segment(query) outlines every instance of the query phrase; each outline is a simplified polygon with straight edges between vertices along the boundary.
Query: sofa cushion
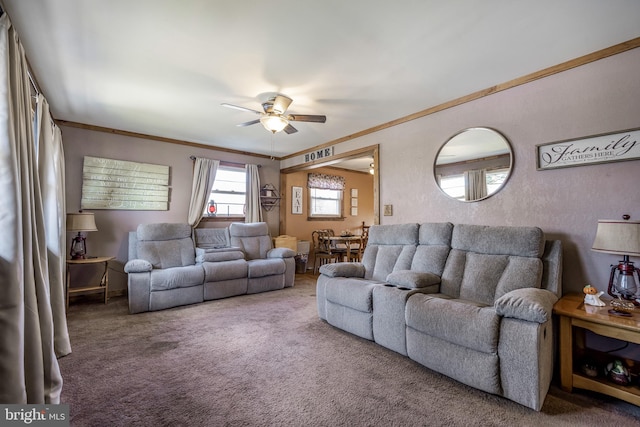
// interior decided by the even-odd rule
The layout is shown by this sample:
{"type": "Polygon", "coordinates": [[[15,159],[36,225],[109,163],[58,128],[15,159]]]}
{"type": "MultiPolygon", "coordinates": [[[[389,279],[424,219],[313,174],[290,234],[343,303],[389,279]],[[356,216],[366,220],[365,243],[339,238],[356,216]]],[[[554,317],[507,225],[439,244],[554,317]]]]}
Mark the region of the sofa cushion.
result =
{"type": "Polygon", "coordinates": [[[155,269],[163,269],[175,267],[189,266],[195,264],[195,249],[191,238],[180,238],[182,239],[167,240],[149,241],[139,240],[137,244],[137,253],[139,258],[149,261],[155,269]]]}
{"type": "Polygon", "coordinates": [[[150,262],[154,268],[159,269],[181,266],[195,265],[195,250],[193,242],[191,238],[191,228],[188,224],[182,223],[154,223],[152,224],[142,224],[137,227],[137,241],[136,248],[137,258],[144,259],[150,262]]]}
{"type": "Polygon", "coordinates": [[[240,259],[244,259],[244,255],[242,251],[239,250],[239,248],[233,248],[230,247],[226,248],[196,248],[196,261],[200,263],[207,262],[218,262],[234,260],[240,259]]]}
{"type": "Polygon", "coordinates": [[[513,290],[525,288],[541,288],[543,269],[543,261],[537,258],[533,258],[510,256],[508,264],[504,271],[496,288],[494,297],[494,301],[513,290]]]}
{"type": "Polygon", "coordinates": [[[539,288],[541,284],[542,270],[542,261],[537,258],[531,258],[511,256],[478,254],[472,252],[466,254],[466,261],[459,294],[460,298],[483,303],[492,306],[496,299],[515,289],[524,288],[539,288]]]}
{"type": "Polygon", "coordinates": [[[450,250],[449,246],[431,245],[419,245],[416,249],[411,264],[411,270],[432,273],[438,276],[441,276],[445,266],[447,257],[450,250]]]}
{"type": "Polygon", "coordinates": [[[215,282],[248,277],[248,263],[243,258],[221,262],[206,262],[202,264],[205,274],[205,282],[215,282]]]}
{"type": "Polygon", "coordinates": [[[153,223],[151,224],[141,224],[138,226],[136,231],[138,240],[151,240],[155,241],[162,240],[169,240],[185,238],[191,238],[191,227],[185,223],[153,223]]]}
{"type": "Polygon", "coordinates": [[[440,277],[432,273],[406,270],[399,271],[394,271],[387,276],[386,281],[390,284],[398,287],[411,289],[422,288],[440,283],[440,277]]]}
{"type": "Polygon", "coordinates": [[[222,248],[230,246],[230,240],[228,228],[224,227],[225,228],[196,228],[194,231],[196,246],[202,248],[222,248]]]}
{"type": "Polygon", "coordinates": [[[204,281],[204,270],[201,265],[194,265],[192,266],[178,267],[167,269],[155,269],[151,272],[150,287],[150,291],[161,291],[178,288],[185,288],[198,285],[202,285],[204,281]]]}
{"type": "Polygon", "coordinates": [[[492,305],[494,301],[494,296],[496,288],[508,263],[508,257],[503,255],[490,255],[474,253],[473,252],[466,255],[466,262],[460,289],[460,298],[483,303],[487,305],[492,305]]]}
{"type": "Polygon", "coordinates": [[[378,281],[384,281],[390,273],[396,270],[409,270],[411,266],[411,262],[415,253],[416,247],[413,245],[376,245],[374,246],[367,246],[362,262],[366,269],[365,278],[378,281]]]}
{"type": "Polygon", "coordinates": [[[263,259],[267,257],[267,252],[272,249],[272,241],[268,231],[268,225],[264,222],[258,222],[256,223],[233,223],[229,225],[230,241],[231,245],[239,247],[245,254],[246,260],[263,259]]]}
{"type": "Polygon", "coordinates": [[[454,226],[452,236],[451,247],[457,249],[467,251],[487,254],[504,255],[513,255],[540,258],[543,254],[545,242],[543,233],[541,229],[537,227],[480,226],[480,225],[459,224],[454,226]]]}
{"type": "Polygon", "coordinates": [[[421,245],[449,246],[451,242],[451,238],[453,230],[453,224],[448,222],[444,223],[422,223],[419,227],[419,239],[418,244],[421,245]]]}
{"type": "Polygon", "coordinates": [[[248,261],[248,278],[256,278],[284,274],[286,269],[286,265],[284,260],[280,258],[270,258],[266,259],[256,259],[248,261]]]}
{"type": "Polygon", "coordinates": [[[396,270],[409,270],[415,252],[415,248],[418,243],[419,228],[418,224],[394,224],[390,225],[374,225],[370,227],[367,246],[364,252],[362,262],[366,269],[365,278],[383,282],[389,274],[396,270]]]}
{"type": "Polygon", "coordinates": [[[351,308],[361,312],[371,313],[373,305],[373,288],[377,286],[383,286],[382,284],[374,282],[364,281],[360,279],[344,278],[337,278],[326,283],[325,296],[326,300],[342,306],[351,308]]]}
{"type": "Polygon", "coordinates": [[[407,326],[427,335],[433,336],[446,341],[478,351],[485,353],[496,353],[498,343],[500,317],[492,307],[478,305],[461,300],[437,298],[426,294],[415,294],[408,298],[405,315],[407,326]]]}

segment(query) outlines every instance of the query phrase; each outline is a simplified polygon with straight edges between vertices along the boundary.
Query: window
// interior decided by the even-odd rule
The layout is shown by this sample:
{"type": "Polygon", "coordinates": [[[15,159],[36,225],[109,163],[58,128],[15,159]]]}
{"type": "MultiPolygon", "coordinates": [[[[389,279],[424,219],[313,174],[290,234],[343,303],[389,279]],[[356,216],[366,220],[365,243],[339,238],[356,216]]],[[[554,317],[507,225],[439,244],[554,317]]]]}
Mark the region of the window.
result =
{"type": "Polygon", "coordinates": [[[342,190],[321,189],[317,188],[309,188],[310,201],[309,205],[310,207],[310,211],[309,215],[312,217],[342,217],[342,190]]]}
{"type": "MultiPolygon", "coordinates": [[[[443,191],[450,196],[459,200],[465,201],[465,181],[464,174],[456,174],[458,175],[440,176],[440,186],[443,191]]],[[[487,195],[490,195],[497,191],[504,183],[509,173],[509,169],[496,169],[491,171],[486,171],[486,179],[487,195]]]]}
{"type": "Polygon", "coordinates": [[[490,195],[497,191],[504,183],[509,173],[509,168],[499,169],[491,171],[487,171],[486,175],[487,187],[487,193],[490,195]]]}
{"type": "Polygon", "coordinates": [[[465,201],[465,185],[464,174],[457,175],[443,176],[440,179],[440,186],[443,191],[451,197],[460,200],[465,201]]]}
{"type": "Polygon", "coordinates": [[[231,167],[227,166],[220,166],[217,171],[214,184],[209,201],[204,211],[204,217],[227,217],[240,218],[245,216],[246,190],[246,173],[244,168],[231,167]]]}

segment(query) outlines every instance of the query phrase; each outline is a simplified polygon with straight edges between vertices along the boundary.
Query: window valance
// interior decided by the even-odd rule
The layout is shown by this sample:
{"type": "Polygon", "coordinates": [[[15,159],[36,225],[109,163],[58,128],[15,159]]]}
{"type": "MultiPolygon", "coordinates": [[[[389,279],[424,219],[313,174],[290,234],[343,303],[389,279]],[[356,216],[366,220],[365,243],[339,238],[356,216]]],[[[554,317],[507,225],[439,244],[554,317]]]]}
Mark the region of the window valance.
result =
{"type": "Polygon", "coordinates": [[[307,187],[310,188],[324,189],[339,190],[344,190],[345,186],[345,181],[344,177],[324,174],[313,173],[309,173],[307,187]]]}

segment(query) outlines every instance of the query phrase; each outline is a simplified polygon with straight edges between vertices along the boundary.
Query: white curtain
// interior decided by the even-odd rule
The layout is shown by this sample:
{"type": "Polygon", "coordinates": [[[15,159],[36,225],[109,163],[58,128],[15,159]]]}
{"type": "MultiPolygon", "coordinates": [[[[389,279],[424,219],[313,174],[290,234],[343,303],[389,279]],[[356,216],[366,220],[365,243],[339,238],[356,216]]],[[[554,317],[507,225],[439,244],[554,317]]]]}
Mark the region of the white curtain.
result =
{"type": "Polygon", "coordinates": [[[246,164],[245,168],[247,176],[246,183],[246,203],[245,222],[249,223],[252,222],[263,222],[262,211],[260,201],[260,189],[259,166],[251,164],[246,164]]]}
{"type": "Polygon", "coordinates": [[[219,164],[219,160],[203,158],[196,158],[194,164],[192,187],[188,216],[188,222],[193,229],[197,226],[202,218],[204,209],[209,200],[212,189],[219,164]]]}
{"type": "Polygon", "coordinates": [[[464,172],[465,184],[465,200],[469,201],[478,200],[483,198],[487,196],[486,173],[487,172],[483,169],[479,170],[470,170],[464,172]]]}
{"type": "Polygon", "coordinates": [[[0,244],[0,402],[20,404],[56,404],[60,402],[62,379],[54,348],[54,327],[50,296],[48,258],[43,207],[30,108],[30,94],[26,60],[22,45],[6,14],[0,18],[0,229],[3,233],[0,244]]]}
{"type": "Polygon", "coordinates": [[[43,207],[46,238],[51,305],[54,325],[54,347],[56,355],[60,357],[71,353],[66,319],[65,292],[66,227],[65,186],[64,154],[63,149],[61,131],[52,121],[48,103],[42,94],[38,94],[35,125],[36,145],[38,164],[38,169],[43,207]]]}

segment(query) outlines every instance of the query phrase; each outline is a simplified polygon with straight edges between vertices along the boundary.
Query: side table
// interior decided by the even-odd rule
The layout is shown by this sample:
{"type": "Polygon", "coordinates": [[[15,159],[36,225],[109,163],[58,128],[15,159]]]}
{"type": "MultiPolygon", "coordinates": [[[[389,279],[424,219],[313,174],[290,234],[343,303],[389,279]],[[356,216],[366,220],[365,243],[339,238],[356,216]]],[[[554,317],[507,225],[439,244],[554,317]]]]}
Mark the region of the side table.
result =
{"type": "Polygon", "coordinates": [[[587,330],[599,335],[613,338],[631,343],[640,344],[640,312],[633,313],[631,317],[614,316],[607,313],[611,306],[599,307],[584,305],[584,295],[571,294],[561,298],[554,306],[554,313],[559,316],[560,324],[560,376],[562,389],[571,393],[573,387],[594,391],[612,396],[636,405],[640,406],[640,387],[638,383],[638,375],[637,366],[640,360],[633,361],[636,367],[635,376],[632,376],[632,384],[627,386],[618,385],[605,378],[603,373],[599,372],[599,377],[590,377],[583,374],[580,370],[581,359],[588,356],[600,359],[609,358],[611,362],[615,357],[586,348],[585,343],[585,331],[587,330]]]}
{"type": "Polygon", "coordinates": [[[70,259],[66,259],[66,307],[69,308],[69,300],[70,294],[88,291],[94,291],[99,290],[104,292],[104,302],[107,303],[108,297],[108,262],[116,257],[94,257],[96,258],[76,259],[78,260],[70,259]],[[104,264],[104,270],[99,285],[95,286],[73,287],[70,286],[70,267],[73,265],[85,265],[100,264],[104,264]]]}

